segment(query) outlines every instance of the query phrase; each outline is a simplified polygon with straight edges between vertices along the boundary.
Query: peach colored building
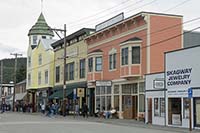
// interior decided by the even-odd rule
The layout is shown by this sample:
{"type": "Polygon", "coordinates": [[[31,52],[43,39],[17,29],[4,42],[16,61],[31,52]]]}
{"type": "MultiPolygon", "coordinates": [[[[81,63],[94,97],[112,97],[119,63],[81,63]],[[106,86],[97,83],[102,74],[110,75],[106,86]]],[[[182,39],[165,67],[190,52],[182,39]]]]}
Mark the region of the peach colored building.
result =
{"type": "Polygon", "coordinates": [[[118,112],[119,118],[131,119],[144,118],[145,107],[144,82],[144,74],[159,72],[164,70],[164,52],[182,48],[182,36],[178,36],[182,33],[182,16],[178,15],[154,13],[148,12],[141,12],[134,15],[97,31],[85,39],[88,45],[88,73],[87,77],[88,87],[88,94],[94,94],[88,103],[90,108],[94,108],[94,112],[98,110],[105,111],[115,108],[118,112]]]}

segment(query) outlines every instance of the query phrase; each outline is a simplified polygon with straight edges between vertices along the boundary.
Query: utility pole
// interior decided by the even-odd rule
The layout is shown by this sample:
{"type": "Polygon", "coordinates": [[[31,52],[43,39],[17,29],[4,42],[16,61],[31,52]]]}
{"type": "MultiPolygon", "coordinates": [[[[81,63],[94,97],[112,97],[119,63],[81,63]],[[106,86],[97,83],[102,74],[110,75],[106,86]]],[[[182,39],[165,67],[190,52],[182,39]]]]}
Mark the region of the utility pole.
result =
{"type": "Polygon", "coordinates": [[[2,92],[3,80],[3,60],[1,60],[1,85],[0,96],[2,99],[2,92]]]}
{"type": "Polygon", "coordinates": [[[22,54],[16,53],[12,53],[9,55],[14,55],[15,56],[15,60],[14,73],[14,84],[13,97],[13,113],[15,110],[14,111],[15,100],[15,91],[16,87],[15,89],[16,85],[16,79],[17,65],[17,58],[18,56],[22,56],[22,54]]]}
{"type": "Polygon", "coordinates": [[[64,32],[64,53],[62,58],[63,60],[63,98],[62,98],[63,100],[62,105],[63,103],[62,108],[63,106],[62,111],[62,115],[65,116],[65,108],[66,102],[65,104],[66,90],[66,79],[65,75],[66,71],[66,67],[65,69],[67,55],[66,48],[67,47],[66,40],[66,24],[64,24],[64,29],[50,29],[52,28],[48,29],[51,30],[55,31],[58,36],[60,37],[58,33],[57,32],[57,31],[64,32]]]}

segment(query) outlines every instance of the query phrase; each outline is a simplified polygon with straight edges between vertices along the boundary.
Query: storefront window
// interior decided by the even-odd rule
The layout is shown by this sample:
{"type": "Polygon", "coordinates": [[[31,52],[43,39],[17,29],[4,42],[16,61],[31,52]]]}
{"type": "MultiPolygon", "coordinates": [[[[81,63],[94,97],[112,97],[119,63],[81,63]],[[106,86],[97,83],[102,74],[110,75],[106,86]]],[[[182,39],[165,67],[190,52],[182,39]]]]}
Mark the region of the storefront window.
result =
{"type": "Polygon", "coordinates": [[[125,94],[131,94],[131,88],[130,84],[125,84],[123,85],[122,86],[122,93],[125,94]]]}
{"type": "Polygon", "coordinates": [[[165,99],[164,98],[160,98],[160,116],[163,117],[165,116],[165,99]]]}
{"type": "Polygon", "coordinates": [[[183,118],[185,119],[189,119],[189,104],[190,100],[188,98],[184,98],[183,101],[184,108],[183,111],[183,118]]]}
{"type": "Polygon", "coordinates": [[[101,88],[101,94],[105,94],[105,87],[103,86],[99,88],[101,88]]]}
{"type": "Polygon", "coordinates": [[[139,97],[139,110],[140,112],[144,112],[145,110],[145,96],[142,94],[140,94],[139,97]]]}
{"type": "Polygon", "coordinates": [[[107,96],[107,109],[105,110],[111,110],[111,96],[107,96]]]}
{"type": "Polygon", "coordinates": [[[165,99],[163,98],[154,98],[154,116],[164,117],[165,115],[165,99]]]}
{"type": "Polygon", "coordinates": [[[114,98],[114,107],[118,112],[119,110],[119,95],[115,95],[114,98]]]}
{"type": "Polygon", "coordinates": [[[107,94],[111,94],[111,87],[109,85],[107,88],[106,86],[107,92],[107,94]]]}
{"type": "Polygon", "coordinates": [[[158,98],[154,98],[154,116],[159,116],[159,106],[158,108],[159,103],[159,99],[158,98]]]}
{"type": "Polygon", "coordinates": [[[100,95],[100,87],[96,87],[96,95],[100,95]]]}
{"type": "Polygon", "coordinates": [[[101,110],[104,111],[105,109],[105,96],[101,96],[101,110]]]}
{"type": "Polygon", "coordinates": [[[144,92],[145,86],[144,82],[140,82],[139,85],[139,92],[144,92]]]}
{"type": "Polygon", "coordinates": [[[96,96],[96,110],[100,110],[100,96],[96,96]]]}
{"type": "Polygon", "coordinates": [[[138,85],[139,84],[135,83],[134,84],[133,83],[131,87],[132,89],[132,94],[137,94],[138,92],[138,85]]]}
{"type": "Polygon", "coordinates": [[[114,85],[114,94],[119,94],[119,85],[114,85]]]}
{"type": "Polygon", "coordinates": [[[100,108],[100,111],[106,111],[111,109],[111,86],[97,86],[96,89],[96,110],[99,110],[100,108]]]}

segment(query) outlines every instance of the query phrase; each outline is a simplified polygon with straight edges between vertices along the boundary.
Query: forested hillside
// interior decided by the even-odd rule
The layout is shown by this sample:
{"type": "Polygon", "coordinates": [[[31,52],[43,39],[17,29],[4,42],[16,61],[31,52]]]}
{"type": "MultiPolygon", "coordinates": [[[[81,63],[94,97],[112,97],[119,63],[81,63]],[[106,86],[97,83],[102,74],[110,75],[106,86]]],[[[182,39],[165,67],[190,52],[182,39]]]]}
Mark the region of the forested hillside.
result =
{"type": "MultiPolygon", "coordinates": [[[[14,71],[15,59],[13,58],[11,59],[4,59],[0,60],[0,83],[1,81],[1,62],[3,62],[3,83],[6,83],[4,84],[11,82],[9,81],[14,81],[14,71]]],[[[26,79],[26,58],[17,58],[17,74],[16,81],[17,83],[25,79],[26,79]]]]}

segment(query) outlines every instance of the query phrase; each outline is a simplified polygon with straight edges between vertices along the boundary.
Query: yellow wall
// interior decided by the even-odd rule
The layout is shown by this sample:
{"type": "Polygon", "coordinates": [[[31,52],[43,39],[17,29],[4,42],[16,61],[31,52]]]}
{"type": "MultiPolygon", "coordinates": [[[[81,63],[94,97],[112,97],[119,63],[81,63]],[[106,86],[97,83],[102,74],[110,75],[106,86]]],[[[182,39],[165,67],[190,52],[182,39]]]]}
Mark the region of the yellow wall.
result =
{"type": "MultiPolygon", "coordinates": [[[[86,59],[87,55],[87,47],[86,43],[82,40],[82,41],[75,43],[69,46],[68,45],[66,50],[68,58],[66,60],[66,64],[73,62],[74,62],[74,80],[66,81],[66,84],[74,83],[79,82],[86,81],[87,77],[87,66],[85,66],[85,78],[81,79],[83,78],[80,79],[79,75],[80,71],[80,59],[86,59]]],[[[55,85],[63,85],[63,59],[59,59],[63,57],[64,50],[63,48],[55,51],[55,69],[56,67],[56,66],[60,66],[60,81],[59,83],[55,83],[55,85]]],[[[56,69],[54,72],[56,73],[56,69]]],[[[54,80],[56,80],[55,77],[54,80]]],[[[85,63],[86,65],[86,62],[85,63]]]]}
{"type": "Polygon", "coordinates": [[[47,50],[43,47],[42,42],[40,42],[37,47],[32,50],[32,52],[29,48],[28,53],[29,51],[28,56],[31,56],[31,67],[28,67],[28,62],[27,65],[27,89],[39,89],[49,87],[53,87],[54,83],[54,54],[53,50],[47,50]],[[48,84],[45,83],[45,71],[48,70],[48,75],[49,81],[48,79],[48,84]],[[41,72],[41,83],[39,86],[38,81],[38,73],[41,72]],[[31,73],[31,84],[29,87],[28,82],[28,74],[31,73]],[[42,54],[42,63],[40,66],[38,60],[40,54],[42,54]]]}

